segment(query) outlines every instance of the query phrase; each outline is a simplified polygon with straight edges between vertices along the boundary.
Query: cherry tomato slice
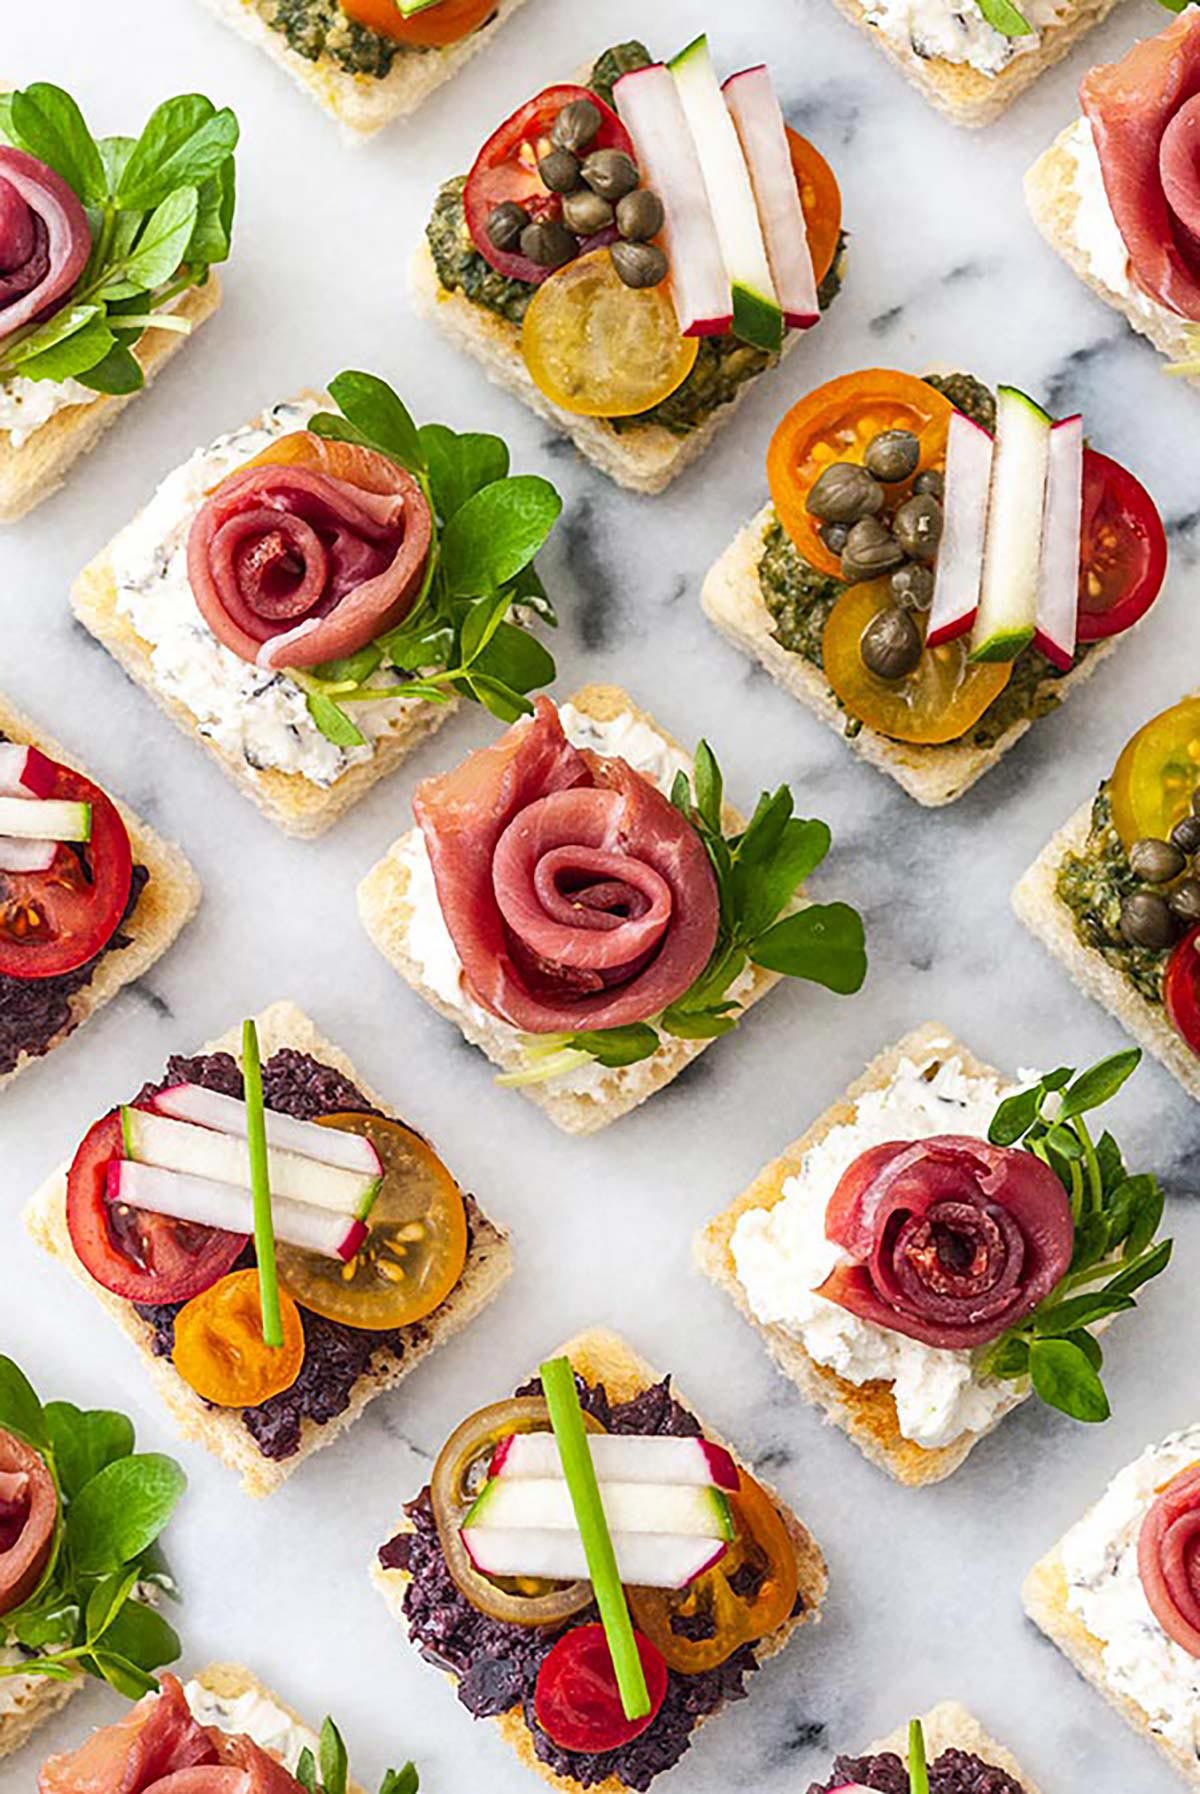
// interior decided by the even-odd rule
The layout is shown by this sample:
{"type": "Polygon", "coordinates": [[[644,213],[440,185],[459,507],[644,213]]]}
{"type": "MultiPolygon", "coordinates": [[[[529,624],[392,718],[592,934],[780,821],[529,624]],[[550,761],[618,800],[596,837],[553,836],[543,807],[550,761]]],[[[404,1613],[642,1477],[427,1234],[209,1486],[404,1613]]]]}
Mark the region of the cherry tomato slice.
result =
{"type": "Polygon", "coordinates": [[[1159,714],[1139,730],[1122,751],[1110,781],[1113,822],[1126,849],[1142,837],[1167,838],[1175,824],[1190,812],[1193,793],[1200,784],[1200,699],[1189,698],[1159,714]]]}
{"type": "Polygon", "coordinates": [[[120,1114],[116,1111],[94,1124],[80,1146],[68,1173],[67,1223],[74,1250],[86,1270],[104,1289],[131,1301],[153,1304],[183,1302],[208,1288],[229,1271],[247,1243],[247,1237],[109,1203],[106,1193],[107,1164],[124,1156],[120,1114]]]}
{"type": "Polygon", "coordinates": [[[8,1490],[0,1495],[0,1616],[15,1611],[34,1594],[45,1573],[56,1545],[59,1516],[59,1500],[55,1480],[43,1457],[36,1450],[12,1433],[0,1428],[0,1490],[8,1490]]]}
{"type": "Polygon", "coordinates": [[[438,0],[437,4],[406,19],[393,0],[340,0],[342,11],[352,20],[391,40],[417,47],[442,47],[458,43],[481,27],[496,10],[496,0],[438,0]]]}
{"type": "Polygon", "coordinates": [[[1164,527],[1153,499],[1133,474],[1111,458],[1085,447],[1078,620],[1078,640],[1088,643],[1124,632],[1142,617],[1158,596],[1165,578],[1168,551],[1164,527]]]}
{"type": "Polygon", "coordinates": [[[1171,1025],[1193,1052],[1200,1054],[1200,927],[1195,927],[1174,947],[1166,969],[1164,984],[1164,1006],[1171,1025]]]}
{"type": "Polygon", "coordinates": [[[753,1478],[741,1471],[739,1490],[728,1498],[738,1534],[723,1559],[681,1591],[632,1588],[627,1593],[634,1623],[660,1651],[669,1667],[685,1674],[698,1674],[722,1665],[740,1646],[768,1635],[789,1619],[798,1594],[798,1571],[793,1543],[771,1499],[753,1478]]]}
{"type": "Polygon", "coordinates": [[[60,846],[49,869],[39,873],[0,872],[0,974],[26,980],[50,978],[79,969],[104,949],[118,929],[128,902],[132,878],[132,856],[128,832],[114,804],[93,782],[71,768],[56,764],[54,785],[49,797],[92,805],[91,841],[77,846],[60,846]]]}
{"type": "Polygon", "coordinates": [[[588,88],[565,84],[549,87],[512,114],[484,144],[468,177],[463,193],[466,224],[476,248],[495,269],[507,278],[538,286],[553,271],[515,252],[498,251],[487,234],[486,223],[496,205],[510,200],[523,206],[534,220],[561,217],[561,196],[547,189],[538,172],[538,162],[550,146],[550,131],[559,112],[574,101],[587,100],[601,113],[601,126],[589,149],[614,148],[633,157],[633,145],[617,114],[588,88]]]}
{"type": "Polygon", "coordinates": [[[443,1162],[421,1137],[392,1119],[351,1112],[320,1117],[320,1125],[368,1137],[378,1150],[384,1166],[384,1183],[368,1218],[368,1236],[349,1264],[279,1242],[276,1251],[280,1283],[301,1306],[334,1321],[365,1330],[393,1329],[418,1321],[436,1310],[460,1281],[468,1249],[467,1219],[461,1192],[443,1162]]]}
{"type": "Polygon", "coordinates": [[[787,136],[790,154],[807,228],[808,246],[818,287],[833,267],[841,234],[842,203],[839,185],[829,164],[811,142],[787,126],[787,136]]]}
{"type": "MultiPolygon", "coordinates": [[[[921,452],[917,472],[943,468],[952,406],[940,393],[916,377],[888,369],[869,369],[835,379],[816,389],[788,412],[777,428],[768,451],[767,472],[772,501],[781,523],[805,560],[820,571],[837,576],[841,565],[820,540],[817,520],[805,508],[808,495],[822,471],[835,460],[861,463],[871,438],[886,430],[900,428],[912,431],[919,439],[921,452]]],[[[908,495],[912,480],[888,489],[899,503],[908,495]]]]}
{"type": "Polygon", "coordinates": [[[650,1697],[650,1711],[640,1718],[626,1719],[609,1646],[602,1624],[593,1624],[574,1629],[559,1640],[540,1665],[535,1692],[535,1711],[538,1725],[559,1748],[573,1753],[600,1753],[619,1748],[641,1735],[654,1721],[665,1700],[668,1678],[663,1656],[649,1640],[635,1632],[635,1641],[650,1697]]]}
{"type": "MultiPolygon", "coordinates": [[[[969,659],[969,638],[961,637],[924,651],[913,673],[896,680],[883,679],[866,667],[861,646],[864,633],[874,617],[895,603],[887,578],[849,586],[834,605],[824,631],[821,657],[827,680],[849,715],[889,738],[916,744],[938,744],[958,740],[975,724],[1006,685],[1012,673],[1012,662],[972,663],[969,659]]],[[[929,618],[918,612],[913,617],[923,634],[929,618]]]]}
{"type": "Polygon", "coordinates": [[[283,1345],[276,1348],[265,1343],[258,1269],[253,1268],[231,1273],[188,1301],[176,1316],[172,1360],[177,1371],[201,1398],[220,1407],[255,1407],[290,1387],[299,1375],[305,1356],[305,1337],[297,1305],[282,1289],[280,1293],[283,1345]]]}

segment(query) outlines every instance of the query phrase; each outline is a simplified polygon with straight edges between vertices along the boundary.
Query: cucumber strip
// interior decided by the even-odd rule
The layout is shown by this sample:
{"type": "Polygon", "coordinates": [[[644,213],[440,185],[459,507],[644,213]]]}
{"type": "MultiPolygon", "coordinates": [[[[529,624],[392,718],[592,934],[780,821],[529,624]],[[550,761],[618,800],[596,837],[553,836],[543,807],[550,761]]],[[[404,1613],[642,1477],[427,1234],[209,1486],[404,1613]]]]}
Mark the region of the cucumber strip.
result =
{"type": "Polygon", "coordinates": [[[979,606],[994,445],[988,432],[956,410],[950,418],[945,473],[944,526],[937,561],[934,593],[926,635],[926,646],[931,649],[971,631],[979,606]]]}
{"type": "MultiPolygon", "coordinates": [[[[124,1107],[121,1112],[126,1157],[174,1171],[208,1178],[248,1189],[252,1187],[252,1170],[248,1138],[236,1138],[138,1108],[124,1107]]],[[[362,1216],[379,1187],[380,1179],[318,1162],[289,1151],[267,1147],[267,1163],[272,1193],[348,1216],[362,1216]]]]}
{"type": "Polygon", "coordinates": [[[440,4],[442,0],[394,0],[402,17],[407,19],[429,10],[440,4]]]}
{"type": "Polygon", "coordinates": [[[1042,550],[1051,419],[1038,404],[1017,388],[1000,386],[997,396],[997,424],[979,609],[972,634],[971,660],[1011,662],[1032,642],[1036,628],[1038,587],[1042,550]]]}
{"type": "Polygon", "coordinates": [[[819,322],[820,308],[805,219],[787,137],[785,122],[768,67],[759,65],[729,77],[721,89],[733,120],[750,178],[774,286],[787,328],[807,329],[819,322]]]}
{"type": "MultiPolygon", "coordinates": [[[[600,1484],[601,1499],[610,1531],[633,1534],[657,1534],[731,1541],[734,1529],[727,1497],[715,1489],[664,1484],[608,1482],[600,1484]]],[[[484,1487],[463,1522],[464,1527],[485,1526],[509,1530],[575,1531],[577,1525],[570,1492],[560,1473],[553,1479],[492,1479],[484,1487]]]]}
{"type": "Polygon", "coordinates": [[[1068,671],[1074,663],[1077,639],[1082,511],[1084,439],[1082,417],[1078,415],[1055,422],[1050,437],[1043,547],[1037,601],[1034,645],[1057,670],[1068,671]]]}
{"type": "Polygon", "coordinates": [[[0,834],[19,838],[78,843],[89,842],[91,835],[91,804],[72,801],[24,797],[0,796],[0,834]]]}
{"type": "MultiPolygon", "coordinates": [[[[584,1580],[590,1575],[589,1562],[579,1532],[510,1530],[487,1527],[464,1528],[460,1536],[476,1568],[489,1575],[571,1581],[584,1580]]],[[[667,1535],[614,1533],[610,1536],[617,1576],[630,1587],[684,1588],[716,1563],[727,1553],[725,1542],[667,1535]]],[[[627,1711],[629,1718],[641,1716],[627,1711]]]]}

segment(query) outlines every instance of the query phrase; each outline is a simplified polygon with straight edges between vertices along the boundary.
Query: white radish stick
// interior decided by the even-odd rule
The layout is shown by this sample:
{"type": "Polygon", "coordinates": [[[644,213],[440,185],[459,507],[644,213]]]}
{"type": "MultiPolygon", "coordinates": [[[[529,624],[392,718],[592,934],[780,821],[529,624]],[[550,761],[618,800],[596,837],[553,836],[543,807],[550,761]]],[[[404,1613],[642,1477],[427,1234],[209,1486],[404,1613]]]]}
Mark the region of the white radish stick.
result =
{"type": "MultiPolygon", "coordinates": [[[[269,1145],[327,1164],[378,1178],[383,1169],[377,1150],[366,1136],[301,1121],[268,1109],[266,1113],[266,1136],[269,1145]]],[[[149,1106],[158,1114],[242,1139],[247,1137],[247,1108],[242,1100],[186,1082],[168,1087],[150,1099],[149,1106]]]]}
{"type": "Polygon", "coordinates": [[[1077,415],[1055,422],[1050,435],[1043,542],[1037,601],[1037,624],[1033,644],[1055,668],[1066,672],[1074,663],[1077,634],[1083,490],[1084,433],[1082,416],[1077,415]]]}
{"type": "Polygon", "coordinates": [[[728,78],[722,90],[735,125],[755,197],[775,289],[787,328],[807,329],[819,321],[820,308],[804,213],[787,137],[784,118],[768,68],[760,64],[728,78]]]}
{"type": "Polygon", "coordinates": [[[938,552],[934,593],[926,635],[925,646],[931,649],[971,631],[979,604],[994,443],[988,432],[956,410],[950,418],[945,475],[943,534],[938,552]]]}
{"type": "MultiPolygon", "coordinates": [[[[477,1528],[464,1530],[459,1534],[475,1566],[486,1574],[570,1581],[587,1580],[590,1574],[580,1533],[477,1528]]],[[[683,1588],[719,1560],[728,1549],[723,1541],[647,1534],[611,1533],[621,1583],[635,1587],[683,1588]]]]}
{"type": "MultiPolygon", "coordinates": [[[[128,1106],[121,1111],[126,1158],[245,1189],[253,1188],[248,1141],[128,1106]]],[[[268,1148],[268,1173],[273,1199],[287,1198],[348,1216],[365,1216],[379,1190],[379,1177],[320,1163],[290,1151],[268,1148]]]]}
{"type": "MultiPolygon", "coordinates": [[[[111,1161],[106,1172],[108,1202],[233,1233],[252,1235],[254,1223],[252,1194],[233,1185],[161,1169],[125,1159],[111,1161]]],[[[348,1263],[355,1256],[368,1232],[363,1222],[277,1196],[272,1203],[272,1217],[277,1237],[288,1244],[348,1263]]]]}

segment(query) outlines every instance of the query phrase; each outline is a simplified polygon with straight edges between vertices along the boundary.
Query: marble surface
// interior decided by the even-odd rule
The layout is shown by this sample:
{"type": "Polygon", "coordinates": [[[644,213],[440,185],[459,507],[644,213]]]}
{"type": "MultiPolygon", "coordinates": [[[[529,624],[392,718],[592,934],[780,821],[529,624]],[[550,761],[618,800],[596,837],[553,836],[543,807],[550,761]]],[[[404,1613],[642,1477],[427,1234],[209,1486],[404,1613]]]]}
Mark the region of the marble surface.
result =
{"type": "MultiPolygon", "coordinates": [[[[695,0],[531,0],[500,41],[419,116],[354,152],[268,62],[186,0],[59,0],[50,45],[36,7],[5,18],[4,77],[60,80],[82,99],[96,129],[127,131],[163,93],[195,86],[236,107],[244,124],[238,237],[224,310],[44,509],[0,538],[0,683],[159,827],[183,840],[205,883],[202,912],[174,952],[63,1051],[3,1095],[0,1111],[0,1347],[22,1359],[44,1394],[128,1409],[144,1446],[179,1451],[192,1483],[170,1544],[188,1598],[180,1620],[188,1661],[243,1659],[310,1716],[336,1713],[371,1789],[385,1762],[415,1756],[431,1794],[477,1785],[518,1794],[527,1776],[408,1648],[365,1581],[368,1561],[447,1433],[474,1404],[504,1394],[560,1338],[596,1321],[624,1329],[779,1485],[825,1546],[832,1576],[826,1614],[702,1740],[668,1785],[713,1794],[737,1781],[768,1794],[797,1794],[830,1760],[947,1695],[972,1704],[1048,1794],[1105,1787],[1166,1794],[1174,1779],[1022,1619],[1017,1590],[1026,1568],[1143,1443],[1196,1418],[1197,1151],[1193,1108],[1170,1078],[1150,1064],[1119,1104],[1120,1131],[1169,1184],[1177,1268],[1112,1335],[1108,1374],[1116,1418],[1092,1431],[1028,1405],[939,1489],[897,1489],[800,1401],[726,1302],[690,1270],[691,1236],[903,1029],[936,1016],[997,1065],[1089,1061],[1123,1039],[1013,921],[1007,897],[1016,877],[1138,724],[1195,678],[1196,395],[1163,378],[1157,358],[1078,285],[1037,238],[1020,198],[1024,167],[1074,112],[1075,83],[1095,51],[1111,56],[1165,21],[1149,0],[1132,0],[994,129],[970,136],[939,120],[826,0],[750,0],[706,12],[695,0]],[[869,920],[872,972],[858,999],[784,988],[650,1107],[591,1142],[563,1139],[392,975],[356,924],[353,884],[406,823],[412,783],[490,736],[487,718],[462,716],[316,847],[288,843],[253,811],[70,619],[69,580],[192,445],[346,364],[378,368],[424,417],[505,433],[517,467],[549,473],[568,504],[543,570],[561,608],[561,691],[592,678],[620,680],[683,738],[710,737],[739,800],[785,778],[836,833],[819,889],[857,901],[869,920]],[[487,1315],[263,1507],[243,1499],[229,1472],[176,1440],[128,1347],[89,1298],[27,1244],[17,1217],[27,1193],[107,1106],[183,1050],[284,994],[303,1004],[389,1099],[440,1143],[460,1177],[514,1233],[516,1276],[487,1315]],[[1171,584],[1151,619],[1078,696],[950,811],[923,813],[712,634],[697,606],[701,575],[764,495],[763,454],[775,419],[809,385],[874,360],[914,368],[949,362],[1025,386],[1060,412],[1084,406],[1093,438],[1136,468],[1156,493],[1172,532],[1171,584]],[[530,91],[653,19],[655,45],[669,51],[707,22],[726,68],[769,55],[795,120],[836,164],[853,239],[845,294],[825,323],[753,397],[700,466],[656,501],[622,496],[408,314],[403,273],[437,179],[466,164],[486,129],[530,91]]],[[[115,1695],[92,1688],[42,1738],[57,1747],[121,1710],[115,1695]]],[[[2,1794],[30,1789],[36,1750],[0,1767],[2,1794]]]]}

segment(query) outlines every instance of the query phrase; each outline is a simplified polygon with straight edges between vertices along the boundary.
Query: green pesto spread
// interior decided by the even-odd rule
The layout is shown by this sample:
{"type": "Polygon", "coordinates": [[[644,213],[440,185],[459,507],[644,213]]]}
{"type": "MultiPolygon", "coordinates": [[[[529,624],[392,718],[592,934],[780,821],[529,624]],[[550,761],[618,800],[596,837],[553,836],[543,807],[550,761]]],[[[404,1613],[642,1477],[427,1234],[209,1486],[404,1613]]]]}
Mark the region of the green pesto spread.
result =
{"type": "Polygon", "coordinates": [[[281,34],[294,52],[312,62],[326,56],[346,72],[380,80],[388,75],[399,57],[426,53],[420,46],[404,45],[348,19],[337,0],[253,0],[257,12],[267,26],[281,34]]]}
{"type": "MultiPolygon", "coordinates": [[[[632,417],[608,420],[612,429],[620,434],[656,425],[682,438],[701,426],[714,412],[735,398],[743,385],[761,375],[777,358],[729,334],[701,339],[695,364],[680,386],[652,409],[632,417]]],[[[463,198],[466,176],[442,184],[425,234],[442,285],[519,327],[536,288],[499,274],[477,250],[466,223],[463,198]]],[[[636,41],[607,49],[593,67],[587,85],[610,105],[613,85],[621,74],[652,63],[648,50],[636,41]]],[[[818,298],[822,312],[830,306],[842,285],[846,234],[842,232],[832,267],[819,287],[818,298]]]]}
{"type": "Polygon", "coordinates": [[[1129,943],[1120,930],[1120,914],[1124,898],[1143,887],[1131,870],[1126,850],[1113,823],[1110,788],[1105,782],[1094,801],[1087,840],[1079,853],[1067,853],[1061,862],[1056,881],[1056,894],[1072,913],[1077,934],[1085,945],[1098,951],[1116,969],[1124,975],[1144,999],[1157,1006],[1163,1002],[1163,977],[1171,949],[1156,950],[1129,943]]]}

